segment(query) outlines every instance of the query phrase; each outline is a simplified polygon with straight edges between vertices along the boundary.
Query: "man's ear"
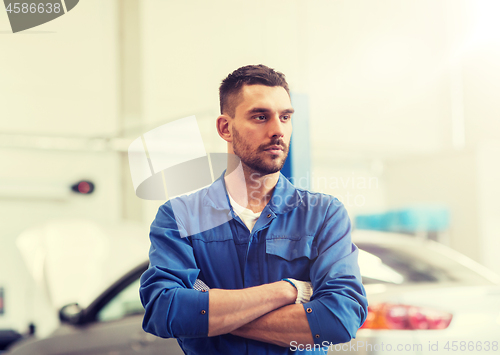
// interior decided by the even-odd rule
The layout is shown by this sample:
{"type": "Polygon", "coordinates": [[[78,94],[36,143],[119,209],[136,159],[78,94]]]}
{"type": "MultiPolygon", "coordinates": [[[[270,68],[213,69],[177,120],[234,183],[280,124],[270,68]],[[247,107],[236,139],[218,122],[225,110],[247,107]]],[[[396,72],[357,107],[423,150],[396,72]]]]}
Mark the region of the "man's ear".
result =
{"type": "Polygon", "coordinates": [[[218,117],[216,121],[216,125],[218,133],[221,137],[223,139],[227,142],[232,142],[231,126],[232,122],[232,118],[225,114],[223,114],[218,117]]]}

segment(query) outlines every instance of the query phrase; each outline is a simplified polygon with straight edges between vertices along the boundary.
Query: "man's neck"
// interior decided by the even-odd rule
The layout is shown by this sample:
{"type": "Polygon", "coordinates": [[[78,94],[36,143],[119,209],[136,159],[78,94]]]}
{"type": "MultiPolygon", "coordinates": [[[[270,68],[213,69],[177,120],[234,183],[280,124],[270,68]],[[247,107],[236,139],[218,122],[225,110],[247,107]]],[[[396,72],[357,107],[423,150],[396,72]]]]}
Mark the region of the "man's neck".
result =
{"type": "Polygon", "coordinates": [[[259,174],[243,164],[241,165],[244,168],[238,168],[234,170],[229,174],[224,177],[227,189],[232,198],[240,205],[249,209],[255,212],[260,212],[264,209],[271,197],[279,178],[279,172],[266,175],[259,174]]]}

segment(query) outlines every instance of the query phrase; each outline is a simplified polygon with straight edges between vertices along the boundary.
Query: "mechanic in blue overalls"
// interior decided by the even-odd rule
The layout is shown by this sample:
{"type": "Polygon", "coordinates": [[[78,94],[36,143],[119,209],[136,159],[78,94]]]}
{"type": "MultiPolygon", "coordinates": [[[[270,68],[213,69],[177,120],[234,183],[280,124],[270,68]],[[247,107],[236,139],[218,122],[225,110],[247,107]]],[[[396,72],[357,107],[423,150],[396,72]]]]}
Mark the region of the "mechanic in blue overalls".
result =
{"type": "Polygon", "coordinates": [[[366,318],[367,302],[357,263],[358,248],[350,241],[351,224],[344,206],[334,197],[295,188],[280,172],[287,158],[292,130],[292,108],[288,85],[283,74],[263,65],[252,65],[237,69],[224,80],[220,87],[221,114],[216,121],[218,133],[227,143],[228,153],[239,158],[239,163],[228,167],[224,174],[210,186],[187,196],[171,199],[161,206],[151,227],[150,267],[141,277],[140,296],[145,309],[143,329],[160,337],[175,337],[186,354],[258,354],[323,353],[329,345],[351,341],[366,318]]]}

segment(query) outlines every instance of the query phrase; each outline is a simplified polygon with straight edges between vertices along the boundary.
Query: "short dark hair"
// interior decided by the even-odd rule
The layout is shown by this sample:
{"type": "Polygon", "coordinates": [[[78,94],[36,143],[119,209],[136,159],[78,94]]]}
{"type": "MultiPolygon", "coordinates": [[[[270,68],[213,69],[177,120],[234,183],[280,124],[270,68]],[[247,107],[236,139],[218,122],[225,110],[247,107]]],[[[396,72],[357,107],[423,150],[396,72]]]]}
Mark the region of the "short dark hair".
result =
{"type": "Polygon", "coordinates": [[[284,74],[266,66],[261,64],[257,65],[248,65],[235,70],[224,79],[221,84],[219,90],[220,106],[221,114],[228,113],[232,118],[236,107],[234,98],[239,94],[243,85],[252,85],[259,84],[273,87],[278,86],[283,87],[289,95],[289,88],[284,74]]]}

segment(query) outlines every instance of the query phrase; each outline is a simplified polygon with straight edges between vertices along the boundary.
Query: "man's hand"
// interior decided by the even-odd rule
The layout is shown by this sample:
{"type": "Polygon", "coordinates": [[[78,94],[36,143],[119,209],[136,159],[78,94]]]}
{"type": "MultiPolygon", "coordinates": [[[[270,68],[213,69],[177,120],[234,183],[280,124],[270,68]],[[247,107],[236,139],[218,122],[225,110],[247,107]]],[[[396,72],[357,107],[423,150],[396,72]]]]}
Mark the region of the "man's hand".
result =
{"type": "Polygon", "coordinates": [[[313,290],[311,282],[304,281],[300,281],[295,279],[290,278],[286,278],[282,280],[290,283],[296,288],[298,293],[297,296],[295,303],[297,304],[301,304],[309,302],[311,297],[313,293],[313,290]]]}

